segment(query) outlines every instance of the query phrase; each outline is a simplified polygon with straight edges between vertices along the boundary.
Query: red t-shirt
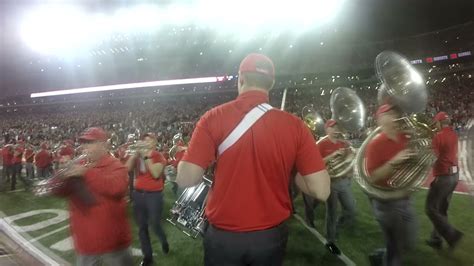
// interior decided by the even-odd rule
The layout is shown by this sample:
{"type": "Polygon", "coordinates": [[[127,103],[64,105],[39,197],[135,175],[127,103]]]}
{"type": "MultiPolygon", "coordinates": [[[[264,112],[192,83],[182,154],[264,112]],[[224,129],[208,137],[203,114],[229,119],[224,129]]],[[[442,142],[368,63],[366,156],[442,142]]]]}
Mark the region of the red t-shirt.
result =
{"type": "MultiPolygon", "coordinates": [[[[154,178],[151,174],[146,165],[146,162],[143,161],[144,166],[146,171],[141,172],[140,167],[141,162],[139,161],[142,159],[138,159],[136,168],[137,170],[137,174],[134,185],[135,189],[147,191],[162,191],[164,186],[164,176],[163,172],[159,178],[154,178]]],[[[151,159],[153,164],[160,163],[166,166],[167,162],[164,156],[156,150],[152,152],[151,159]]]]}
{"type": "Polygon", "coordinates": [[[14,154],[12,160],[13,164],[17,164],[22,163],[22,158],[24,150],[25,149],[19,146],[14,150],[14,154]]]}
{"type": "MultiPolygon", "coordinates": [[[[367,146],[365,155],[366,157],[366,168],[370,176],[376,169],[382,166],[388,161],[390,160],[401,151],[405,149],[407,145],[408,139],[405,134],[400,133],[398,136],[398,141],[394,141],[388,138],[386,134],[382,132],[375,137],[367,146]]],[[[391,178],[388,176],[384,179],[380,180],[375,183],[377,185],[386,187],[390,187],[387,182],[391,178]]]]}
{"type": "Polygon", "coordinates": [[[325,138],[327,139],[322,140],[318,143],[318,147],[322,157],[324,158],[340,149],[342,149],[348,147],[348,144],[342,141],[337,140],[336,143],[332,142],[329,138],[325,138]]]}
{"type": "Polygon", "coordinates": [[[25,152],[25,161],[29,163],[32,163],[34,159],[34,151],[31,149],[26,149],[25,152]]]}
{"type": "Polygon", "coordinates": [[[36,154],[35,159],[35,163],[37,167],[41,168],[45,168],[49,166],[52,162],[52,158],[51,153],[46,150],[42,149],[41,151],[36,154]]]}
{"type": "MultiPolygon", "coordinates": [[[[314,139],[310,131],[299,118],[280,110],[275,109],[268,112],[262,117],[232,146],[218,158],[212,187],[208,195],[206,210],[206,215],[210,223],[219,228],[230,231],[243,232],[268,229],[285,221],[292,214],[292,207],[289,192],[289,185],[291,181],[291,173],[294,168],[303,175],[307,175],[323,170],[325,166],[314,139]]],[[[268,94],[257,91],[250,91],[240,94],[237,99],[212,109],[203,115],[196,126],[187,150],[182,160],[196,164],[205,169],[216,159],[217,148],[250,110],[259,104],[268,102],[268,94]]]]}
{"type": "Polygon", "coordinates": [[[454,130],[450,127],[443,127],[434,137],[432,141],[432,146],[437,159],[433,167],[433,175],[436,176],[449,175],[450,171],[449,172],[450,167],[454,166],[458,166],[458,138],[454,130]]]}
{"type": "Polygon", "coordinates": [[[9,166],[13,164],[13,153],[10,148],[5,148],[5,146],[2,150],[3,164],[5,166],[9,166]]]}

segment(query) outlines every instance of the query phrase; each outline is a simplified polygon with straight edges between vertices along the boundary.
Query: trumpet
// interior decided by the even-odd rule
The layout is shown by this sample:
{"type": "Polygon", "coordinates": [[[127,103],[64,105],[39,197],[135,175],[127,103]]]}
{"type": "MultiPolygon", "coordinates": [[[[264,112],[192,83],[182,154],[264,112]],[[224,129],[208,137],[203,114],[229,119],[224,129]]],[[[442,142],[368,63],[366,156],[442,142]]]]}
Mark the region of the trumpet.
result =
{"type": "Polygon", "coordinates": [[[129,145],[126,151],[126,154],[135,154],[141,151],[148,150],[150,149],[150,145],[148,143],[141,141],[139,141],[133,144],[129,145]]]}
{"type": "Polygon", "coordinates": [[[80,163],[85,162],[86,168],[90,163],[86,154],[83,154],[66,163],[65,166],[58,170],[56,174],[52,177],[48,179],[40,181],[34,185],[32,191],[34,195],[39,196],[44,196],[51,195],[55,191],[62,188],[67,185],[68,179],[65,178],[68,171],[74,166],[80,163]]]}

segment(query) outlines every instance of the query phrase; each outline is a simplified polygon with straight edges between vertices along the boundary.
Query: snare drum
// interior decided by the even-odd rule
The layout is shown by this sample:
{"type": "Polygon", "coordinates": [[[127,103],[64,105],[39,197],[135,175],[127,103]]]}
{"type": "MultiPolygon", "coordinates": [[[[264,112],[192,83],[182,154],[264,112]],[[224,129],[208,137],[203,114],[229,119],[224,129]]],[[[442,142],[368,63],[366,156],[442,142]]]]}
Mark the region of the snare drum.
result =
{"type": "Polygon", "coordinates": [[[207,224],[207,220],[204,213],[208,192],[213,182],[204,177],[204,181],[197,185],[192,187],[186,188],[174,204],[170,211],[171,214],[167,221],[179,228],[187,235],[196,238],[199,234],[203,234],[207,224]]]}

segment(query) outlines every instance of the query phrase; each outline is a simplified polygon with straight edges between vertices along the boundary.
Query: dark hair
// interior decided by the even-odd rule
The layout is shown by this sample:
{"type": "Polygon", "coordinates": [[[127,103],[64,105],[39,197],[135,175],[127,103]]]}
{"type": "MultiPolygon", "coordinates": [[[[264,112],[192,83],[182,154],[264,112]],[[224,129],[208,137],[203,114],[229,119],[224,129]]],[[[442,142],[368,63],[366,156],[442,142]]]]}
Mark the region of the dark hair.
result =
{"type": "Polygon", "coordinates": [[[271,90],[274,84],[274,80],[272,77],[258,73],[253,73],[250,72],[246,73],[242,73],[241,76],[242,76],[244,81],[244,85],[248,87],[254,87],[261,88],[267,90],[271,90]]]}

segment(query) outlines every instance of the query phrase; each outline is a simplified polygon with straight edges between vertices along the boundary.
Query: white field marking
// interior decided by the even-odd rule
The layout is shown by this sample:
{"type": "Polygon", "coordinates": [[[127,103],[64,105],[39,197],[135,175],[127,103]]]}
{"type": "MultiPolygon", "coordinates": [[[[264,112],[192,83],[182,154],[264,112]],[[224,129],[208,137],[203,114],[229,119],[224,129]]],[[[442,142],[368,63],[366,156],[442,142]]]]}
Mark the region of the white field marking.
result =
{"type": "MultiPolygon", "coordinates": [[[[304,221],[298,214],[294,214],[293,216],[307,229],[322,243],[325,245],[327,242],[327,240],[315,229],[308,226],[304,221]]],[[[347,265],[354,266],[357,265],[347,257],[341,250],[341,254],[336,256],[341,260],[347,265]]]]}
{"type": "Polygon", "coordinates": [[[54,234],[63,230],[70,227],[68,226],[70,225],[66,225],[64,226],[59,228],[55,230],[49,232],[45,234],[39,236],[29,241],[33,242],[38,241],[39,241],[39,240],[54,234]]]}
{"type": "Polygon", "coordinates": [[[4,218],[6,222],[10,223],[15,230],[19,232],[25,232],[34,231],[38,230],[43,229],[51,225],[60,223],[68,219],[68,212],[64,210],[54,209],[42,209],[38,210],[35,210],[14,215],[4,218]],[[23,226],[13,225],[15,221],[24,218],[29,217],[40,214],[44,214],[45,213],[49,213],[56,214],[56,216],[43,221],[38,222],[34,224],[30,225],[23,226]]]}

